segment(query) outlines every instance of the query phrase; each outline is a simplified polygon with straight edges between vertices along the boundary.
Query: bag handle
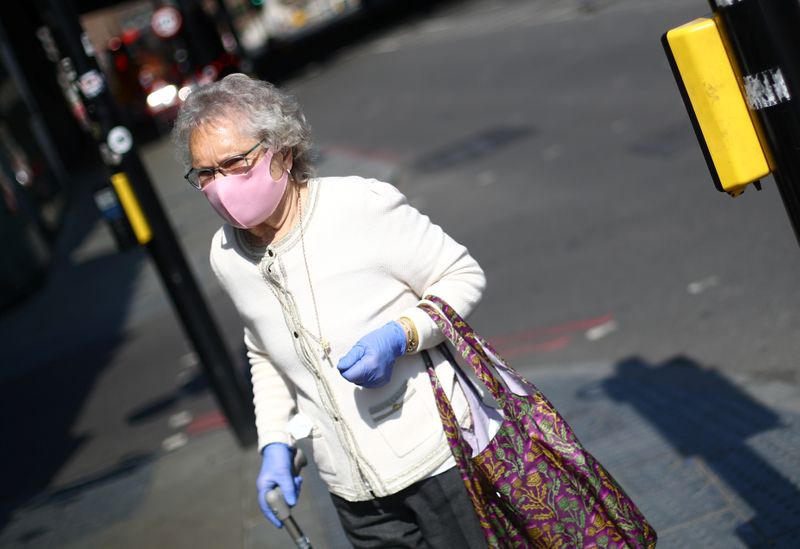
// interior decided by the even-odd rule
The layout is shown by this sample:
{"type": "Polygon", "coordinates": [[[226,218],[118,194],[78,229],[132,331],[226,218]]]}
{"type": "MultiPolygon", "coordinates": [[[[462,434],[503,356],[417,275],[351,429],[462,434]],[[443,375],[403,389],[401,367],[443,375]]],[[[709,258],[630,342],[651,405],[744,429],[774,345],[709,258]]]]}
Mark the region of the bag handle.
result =
{"type": "Polygon", "coordinates": [[[455,330],[487,361],[504,368],[510,368],[507,363],[494,348],[491,344],[474,331],[464,318],[459,315],[447,302],[437,296],[429,295],[423,298],[424,301],[428,301],[436,306],[444,315],[449,321],[455,330]]]}
{"type": "Polygon", "coordinates": [[[459,463],[463,467],[467,467],[471,471],[471,465],[467,458],[471,453],[472,449],[468,442],[464,439],[455,412],[449,399],[446,394],[436,373],[432,359],[427,350],[421,352],[429,375],[434,393],[438,411],[448,440],[451,440],[451,449],[453,444],[459,446],[464,453],[460,456],[454,456],[459,463]]]}
{"type": "Polygon", "coordinates": [[[436,348],[450,365],[459,379],[463,389],[471,391],[475,398],[480,401],[483,401],[483,392],[469,376],[456,360],[454,356],[445,342],[441,342],[436,348]]]}
{"type": "Polygon", "coordinates": [[[509,375],[517,382],[532,390],[537,390],[531,383],[510,366],[495,348],[485,339],[478,334],[451,306],[442,299],[434,295],[428,295],[423,298],[422,306],[426,300],[435,305],[446,317],[452,327],[471,348],[487,363],[509,375]]]}
{"type": "Polygon", "coordinates": [[[426,312],[437,325],[448,340],[452,343],[474,370],[476,376],[487,388],[500,406],[504,407],[508,396],[507,389],[497,378],[487,366],[484,353],[480,353],[463,338],[457,329],[441,315],[439,311],[428,303],[421,303],[417,305],[426,312]]]}

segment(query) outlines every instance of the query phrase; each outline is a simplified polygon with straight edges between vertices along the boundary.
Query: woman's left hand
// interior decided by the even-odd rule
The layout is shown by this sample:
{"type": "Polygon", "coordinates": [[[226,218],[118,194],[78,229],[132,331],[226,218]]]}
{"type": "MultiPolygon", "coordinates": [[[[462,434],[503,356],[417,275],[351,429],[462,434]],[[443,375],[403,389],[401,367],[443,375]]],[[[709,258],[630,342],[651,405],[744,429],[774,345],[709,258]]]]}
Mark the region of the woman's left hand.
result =
{"type": "Polygon", "coordinates": [[[391,378],[393,364],[397,358],[405,354],[406,342],[405,332],[398,322],[392,321],[382,327],[371,332],[359,340],[345,356],[340,359],[337,368],[345,379],[353,383],[366,388],[376,388],[387,384],[391,378]]]}

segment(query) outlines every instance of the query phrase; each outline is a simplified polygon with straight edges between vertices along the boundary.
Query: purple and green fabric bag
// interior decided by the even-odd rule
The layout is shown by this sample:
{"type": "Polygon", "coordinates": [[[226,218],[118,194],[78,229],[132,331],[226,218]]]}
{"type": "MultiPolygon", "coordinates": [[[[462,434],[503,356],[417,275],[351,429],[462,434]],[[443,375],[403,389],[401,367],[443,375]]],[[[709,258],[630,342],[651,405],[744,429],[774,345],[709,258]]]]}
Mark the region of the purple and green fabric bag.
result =
{"type": "Polygon", "coordinates": [[[473,380],[450,358],[470,406],[471,424],[468,429],[459,426],[455,414],[434,370],[430,356],[425,355],[438,409],[450,447],[478,517],[488,545],[493,548],[651,548],[656,546],[656,533],[639,510],[609,473],[582,445],[566,422],[541,391],[511,368],[447,303],[435,296],[426,296],[420,306],[437,324],[445,336],[473,369],[476,377],[494,399],[496,407],[485,403],[473,380]]]}

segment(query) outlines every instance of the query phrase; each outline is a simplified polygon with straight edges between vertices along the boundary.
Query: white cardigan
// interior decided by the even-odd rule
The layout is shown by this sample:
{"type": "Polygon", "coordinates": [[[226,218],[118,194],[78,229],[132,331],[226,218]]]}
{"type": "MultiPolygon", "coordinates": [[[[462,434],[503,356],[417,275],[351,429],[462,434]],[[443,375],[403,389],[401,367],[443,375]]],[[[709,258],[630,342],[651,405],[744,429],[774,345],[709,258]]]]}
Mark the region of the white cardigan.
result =
{"type": "MultiPolygon", "coordinates": [[[[334,366],[361,336],[403,315],[411,319],[419,331],[420,349],[429,349],[443,340],[436,326],[416,305],[424,294],[438,295],[466,317],[476,307],[486,283],[482,269],[465,249],[409,204],[398,190],[387,183],[355,177],[335,177],[310,180],[307,203],[301,221],[308,271],[305,264],[299,224],[283,239],[263,249],[249,248],[239,231],[225,224],[213,237],[210,258],[214,271],[238,310],[245,326],[245,340],[251,365],[259,449],[272,442],[295,443],[285,426],[297,411],[311,419],[313,456],[321,476],[331,492],[352,502],[390,495],[440,470],[450,456],[421,354],[417,353],[397,359],[389,385],[375,389],[363,389],[345,380],[334,366]],[[322,335],[331,345],[330,360],[326,360],[320,342],[309,279],[316,299],[322,335]]],[[[459,417],[465,417],[466,404],[451,369],[438,350],[429,351],[437,371],[459,417]]]]}

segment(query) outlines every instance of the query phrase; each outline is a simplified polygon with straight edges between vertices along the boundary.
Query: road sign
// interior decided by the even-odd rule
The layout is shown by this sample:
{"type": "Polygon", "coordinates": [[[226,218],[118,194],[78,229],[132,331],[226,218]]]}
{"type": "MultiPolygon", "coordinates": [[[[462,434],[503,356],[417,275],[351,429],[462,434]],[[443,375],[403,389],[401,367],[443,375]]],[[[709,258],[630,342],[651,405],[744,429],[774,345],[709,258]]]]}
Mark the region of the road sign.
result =
{"type": "Polygon", "coordinates": [[[155,34],[161,38],[171,38],[177,34],[180,29],[182,22],[182,18],[180,13],[177,9],[170,7],[163,7],[154,11],[151,20],[151,26],[155,34]]]}

